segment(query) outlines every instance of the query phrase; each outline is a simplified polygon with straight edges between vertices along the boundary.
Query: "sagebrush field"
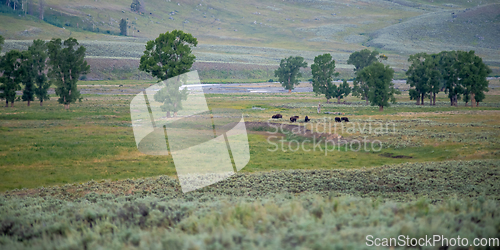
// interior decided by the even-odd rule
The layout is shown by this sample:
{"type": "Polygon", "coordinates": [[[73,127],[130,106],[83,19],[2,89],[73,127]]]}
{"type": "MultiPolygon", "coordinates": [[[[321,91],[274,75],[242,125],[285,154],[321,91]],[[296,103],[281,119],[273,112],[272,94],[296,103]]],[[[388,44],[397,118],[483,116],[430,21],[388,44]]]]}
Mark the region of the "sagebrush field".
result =
{"type": "Polygon", "coordinates": [[[365,236],[396,237],[402,234],[414,237],[437,234],[449,237],[498,237],[500,230],[498,215],[500,149],[498,145],[500,122],[500,101],[496,89],[499,80],[490,80],[491,90],[480,107],[450,107],[445,94],[439,94],[436,106],[416,106],[405,93],[398,96],[398,103],[379,112],[377,107],[367,106],[357,98],[347,97],[347,104],[325,103],[325,98],[311,93],[285,93],[207,94],[209,108],[235,108],[243,110],[249,136],[251,160],[243,171],[225,181],[185,194],[181,192],[172,158],[168,156],[147,156],[137,150],[132,132],[129,104],[132,96],[155,81],[103,81],[93,85],[80,82],[83,99],[66,110],[54,100],[47,101],[43,107],[16,102],[14,108],[1,108],[0,113],[1,158],[0,163],[0,227],[2,248],[58,248],[62,249],[125,248],[173,248],[180,249],[267,248],[357,249],[366,248],[365,236]],[[383,146],[380,151],[353,151],[346,145],[327,153],[315,149],[310,137],[326,126],[337,127],[338,134],[348,141],[359,139],[380,140],[383,146]],[[291,124],[287,119],[268,121],[274,113],[281,113],[286,118],[293,115],[310,116],[313,130],[305,133],[290,133],[298,126],[306,126],[303,122],[291,124]],[[390,123],[393,129],[388,133],[370,134],[358,127],[369,123],[390,123]],[[287,142],[296,141],[303,144],[305,150],[270,151],[280,138],[287,142]],[[336,116],[325,112],[340,112],[349,117],[351,122],[338,125],[331,120],[336,116]],[[271,125],[284,124],[284,130],[276,133],[271,125]],[[321,115],[316,112],[318,101],[323,103],[321,115]],[[354,130],[346,130],[356,123],[354,130]]]}

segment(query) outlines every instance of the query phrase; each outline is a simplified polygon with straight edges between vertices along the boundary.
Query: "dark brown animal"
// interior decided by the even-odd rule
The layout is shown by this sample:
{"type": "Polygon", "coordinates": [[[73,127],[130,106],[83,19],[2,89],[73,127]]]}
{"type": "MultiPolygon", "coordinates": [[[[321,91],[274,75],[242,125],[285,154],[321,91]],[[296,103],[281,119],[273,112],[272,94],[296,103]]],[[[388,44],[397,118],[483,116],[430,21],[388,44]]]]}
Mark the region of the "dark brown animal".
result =
{"type": "Polygon", "coordinates": [[[349,119],[346,117],[342,117],[341,120],[345,122],[349,122],[349,119]]]}
{"type": "Polygon", "coordinates": [[[272,118],[273,119],[278,119],[282,118],[282,115],[280,114],[275,114],[277,115],[273,115],[272,118]]]}
{"type": "Polygon", "coordinates": [[[290,118],[291,123],[292,122],[296,122],[297,120],[298,118],[299,120],[299,116],[293,116],[291,117],[290,118]]]}
{"type": "Polygon", "coordinates": [[[335,122],[341,122],[341,119],[339,117],[335,117],[335,122]]]}
{"type": "Polygon", "coordinates": [[[305,118],[305,122],[309,122],[310,120],[307,115],[305,118]]]}

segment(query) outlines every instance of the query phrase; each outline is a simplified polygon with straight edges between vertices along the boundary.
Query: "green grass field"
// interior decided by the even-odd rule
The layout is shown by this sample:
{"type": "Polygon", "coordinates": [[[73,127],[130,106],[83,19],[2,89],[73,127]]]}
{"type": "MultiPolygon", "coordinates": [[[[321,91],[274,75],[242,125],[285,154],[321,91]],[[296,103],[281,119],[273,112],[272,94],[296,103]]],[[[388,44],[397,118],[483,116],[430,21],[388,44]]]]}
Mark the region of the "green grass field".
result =
{"type": "Polygon", "coordinates": [[[67,111],[53,97],[41,107],[35,102],[28,108],[24,102],[16,102],[13,108],[0,107],[0,241],[0,249],[93,249],[97,248],[116,249],[172,248],[179,249],[368,249],[366,236],[392,238],[400,235],[417,238],[438,234],[450,238],[460,236],[471,241],[477,237],[495,241],[500,235],[499,205],[500,123],[500,96],[497,90],[498,80],[490,81],[491,90],[480,107],[450,107],[444,94],[438,95],[437,106],[417,106],[404,95],[397,96],[398,103],[381,112],[354,97],[347,98],[348,105],[332,103],[326,104],[325,99],[312,93],[244,94],[206,94],[208,107],[240,109],[246,118],[251,159],[244,169],[226,180],[189,193],[182,193],[171,156],[152,156],[141,153],[136,146],[131,125],[129,104],[134,95],[156,81],[124,81],[79,81],[79,89],[84,92],[82,102],[73,103],[67,111]],[[275,127],[284,124],[284,129],[277,132],[268,123],[269,117],[279,112],[286,118],[293,115],[309,116],[313,121],[298,124],[318,133],[330,129],[350,142],[364,139],[379,140],[383,146],[380,151],[353,150],[345,145],[333,149],[331,145],[315,147],[311,133],[291,133],[295,127],[286,119],[270,121],[275,127]],[[333,115],[315,113],[319,101],[323,103],[322,112],[342,112],[350,118],[350,123],[335,124],[333,115]],[[364,124],[372,124],[375,130],[380,122],[391,124],[389,133],[369,133],[364,124]],[[274,150],[280,143],[284,143],[283,150],[274,150]]]}

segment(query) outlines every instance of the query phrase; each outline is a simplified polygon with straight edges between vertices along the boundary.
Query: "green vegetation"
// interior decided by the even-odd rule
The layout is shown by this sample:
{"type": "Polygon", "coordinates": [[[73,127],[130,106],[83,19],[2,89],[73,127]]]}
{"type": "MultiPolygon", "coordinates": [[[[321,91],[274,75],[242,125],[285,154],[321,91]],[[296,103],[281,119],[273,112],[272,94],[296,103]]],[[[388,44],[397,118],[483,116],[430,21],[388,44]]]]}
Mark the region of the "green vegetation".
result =
{"type": "Polygon", "coordinates": [[[140,61],[139,69],[148,73],[162,81],[172,77],[180,75],[189,71],[196,58],[192,53],[191,48],[196,46],[198,43],[197,39],[191,35],[180,30],[174,30],[174,31],[161,34],[154,40],[148,41],[144,53],[140,61]]]}
{"type": "Polygon", "coordinates": [[[465,52],[463,51],[444,51],[438,54],[432,54],[420,53],[410,56],[408,61],[412,63],[409,69],[406,73],[408,77],[407,83],[414,88],[409,91],[410,98],[417,100],[417,105],[424,105],[424,98],[429,97],[432,105],[435,105],[436,94],[442,89],[449,95],[451,106],[456,106],[459,99],[463,95],[466,107],[470,100],[473,108],[475,100],[477,102],[476,107],[484,98],[484,92],[488,92],[488,82],[485,78],[492,72],[487,65],[485,65],[480,57],[475,55],[474,51],[465,52]]]}
{"type": "Polygon", "coordinates": [[[162,103],[161,110],[167,114],[167,118],[171,117],[171,112],[176,116],[178,111],[183,109],[182,104],[182,100],[187,100],[188,88],[179,89],[183,84],[187,84],[187,76],[179,76],[185,73],[189,72],[195,60],[195,56],[191,52],[191,47],[197,46],[197,39],[191,35],[179,30],[175,30],[160,35],[156,40],[148,42],[139,66],[140,70],[150,73],[160,81],[163,87],[154,95],[155,101],[162,103]],[[164,81],[172,77],[177,77],[176,81],[164,81]]]}
{"type": "Polygon", "coordinates": [[[291,56],[281,60],[279,68],[275,72],[275,77],[278,77],[279,81],[286,90],[290,93],[295,87],[295,86],[299,84],[299,79],[302,75],[299,68],[303,68],[307,67],[307,62],[305,62],[303,57],[298,56],[294,57],[291,56]]]}
{"type": "Polygon", "coordinates": [[[52,84],[56,85],[55,93],[59,96],[58,102],[64,105],[65,109],[69,109],[70,103],[73,103],[81,96],[76,84],[82,74],[86,74],[90,68],[90,67],[84,59],[86,50],[84,46],[75,47],[80,44],[78,44],[77,40],[73,38],[69,38],[62,43],[61,39],[52,39],[47,46],[48,47],[49,63],[50,67],[48,75],[52,84]]]}
{"type": "Polygon", "coordinates": [[[127,36],[127,22],[126,20],[122,18],[120,21],[120,35],[125,36],[127,36]]]}
{"type": "MultiPolygon", "coordinates": [[[[91,94],[82,94],[83,102],[74,103],[71,110],[61,110],[56,99],[44,101],[44,107],[19,105],[0,110],[0,191],[0,248],[146,248],[154,246],[188,248],[195,246],[206,248],[266,248],[331,247],[363,249],[368,233],[377,237],[396,237],[401,234],[417,237],[436,234],[452,237],[498,237],[499,164],[500,154],[498,147],[500,120],[500,99],[495,91],[488,92],[482,106],[472,112],[464,106],[450,107],[444,92],[437,95],[436,106],[415,106],[406,95],[395,95],[399,102],[379,113],[375,108],[356,101],[354,96],[345,97],[352,105],[323,104],[322,111],[345,112],[352,122],[336,124],[331,115],[314,113],[319,99],[314,93],[270,94],[207,94],[208,108],[238,108],[244,112],[248,130],[251,159],[244,169],[229,179],[184,195],[175,176],[176,172],[171,156],[148,156],[137,151],[130,120],[130,93],[137,93],[157,81],[95,81],[95,86],[79,83],[80,90],[91,94]],[[322,131],[329,128],[347,140],[368,138],[380,140],[384,145],[380,152],[352,151],[345,145],[326,153],[324,143],[321,151],[316,148],[309,134],[290,134],[292,126],[273,134],[275,129],[267,125],[267,120],[278,111],[284,116],[307,115],[312,119],[306,128],[322,131]],[[363,124],[371,124],[376,129],[378,123],[395,123],[395,132],[377,134],[369,133],[363,124]],[[285,150],[271,151],[284,139],[285,150]],[[297,142],[304,144],[304,150],[293,151],[297,142]],[[266,110],[254,110],[255,105],[266,110]]],[[[292,125],[285,121],[274,121],[276,125],[292,125]]],[[[497,80],[489,85],[499,86],[497,80]]]]}
{"type": "Polygon", "coordinates": [[[400,92],[394,88],[394,83],[392,83],[394,71],[389,65],[383,66],[385,65],[379,62],[375,62],[359,71],[359,77],[365,81],[368,88],[367,96],[369,101],[372,106],[379,106],[379,111],[383,111],[383,108],[389,106],[389,101],[395,103],[396,101],[395,94],[400,94],[400,92]]]}
{"type": "Polygon", "coordinates": [[[0,71],[2,72],[2,76],[0,78],[0,90],[2,91],[0,94],[0,99],[5,99],[6,103],[7,108],[10,101],[12,107],[14,106],[14,102],[16,98],[16,91],[21,89],[20,82],[21,82],[20,71],[21,66],[19,61],[21,60],[21,52],[13,50],[8,52],[2,57],[0,59],[0,71]]]}
{"type": "Polygon", "coordinates": [[[4,40],[5,40],[3,36],[0,36],[0,53],[2,50],[2,45],[4,44],[4,40]]]}
{"type": "Polygon", "coordinates": [[[369,101],[369,95],[370,89],[367,80],[362,77],[367,74],[360,74],[361,71],[366,67],[377,61],[376,55],[380,54],[376,51],[371,52],[367,49],[357,52],[353,52],[349,57],[347,63],[354,65],[354,69],[356,77],[353,83],[353,87],[352,92],[353,96],[361,97],[361,99],[365,100],[367,105],[369,101]]]}
{"type": "Polygon", "coordinates": [[[338,72],[334,72],[335,70],[335,62],[330,54],[324,54],[315,57],[314,62],[315,63],[311,65],[311,69],[313,77],[312,80],[313,90],[317,95],[324,94],[327,100],[327,104],[332,97],[336,97],[335,94],[337,87],[336,85],[332,83],[333,79],[333,76],[338,76],[339,74],[338,72]]]}
{"type": "Polygon", "coordinates": [[[101,247],[106,248],[148,248],[155,247],[183,249],[197,248],[246,248],[251,249],[304,248],[330,248],[369,249],[365,237],[369,235],[382,238],[397,237],[401,235],[417,238],[434,235],[467,238],[471,242],[475,237],[497,238],[499,230],[498,201],[500,189],[498,178],[500,161],[481,161],[435,163],[427,164],[405,164],[358,170],[293,170],[251,174],[238,174],[213,186],[183,194],[177,180],[167,176],[114,182],[104,181],[35,189],[10,191],[0,196],[0,223],[3,234],[0,244],[3,248],[67,248],[80,249],[101,247]]]}

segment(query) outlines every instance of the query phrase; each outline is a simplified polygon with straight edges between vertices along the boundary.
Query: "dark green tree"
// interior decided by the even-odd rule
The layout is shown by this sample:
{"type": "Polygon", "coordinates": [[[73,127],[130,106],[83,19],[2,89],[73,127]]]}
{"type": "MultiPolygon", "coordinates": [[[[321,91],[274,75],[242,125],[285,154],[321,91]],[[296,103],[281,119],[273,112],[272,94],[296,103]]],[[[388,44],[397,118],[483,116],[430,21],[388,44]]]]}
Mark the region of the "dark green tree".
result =
{"type": "MultiPolygon", "coordinates": [[[[156,40],[152,40],[147,43],[146,48],[140,62],[139,69],[146,72],[150,73],[160,81],[164,81],[170,78],[179,76],[190,71],[196,57],[192,53],[191,48],[197,45],[197,40],[192,35],[179,30],[160,34],[156,40]]],[[[178,111],[182,109],[182,100],[186,100],[187,96],[187,89],[179,90],[180,85],[185,79],[182,77],[173,84],[163,83],[165,86],[155,94],[154,99],[159,102],[163,102],[162,111],[166,112],[169,118],[172,111],[175,117],[178,111]]]]}
{"type": "Polygon", "coordinates": [[[23,100],[28,102],[28,106],[30,106],[30,101],[33,101],[33,94],[38,98],[40,102],[40,106],[43,106],[43,100],[49,100],[49,96],[47,92],[50,86],[45,72],[46,68],[46,62],[48,57],[47,52],[47,44],[42,40],[38,39],[33,41],[33,44],[24,52],[25,54],[22,65],[23,71],[23,84],[25,85],[25,89],[23,91],[23,100]]]}
{"type": "Polygon", "coordinates": [[[396,101],[394,94],[399,94],[400,92],[394,88],[394,84],[392,83],[392,79],[394,74],[394,70],[388,65],[384,67],[384,64],[379,62],[375,62],[370,65],[366,67],[358,73],[366,80],[369,89],[368,93],[368,97],[370,102],[372,106],[379,106],[379,111],[383,111],[383,108],[389,106],[389,102],[395,103],[396,101]]]}
{"type": "Polygon", "coordinates": [[[122,18],[119,25],[120,27],[120,35],[125,36],[127,36],[127,24],[126,20],[125,20],[122,18]]]}
{"type": "Polygon", "coordinates": [[[2,50],[2,46],[4,43],[4,37],[2,36],[0,36],[0,53],[2,50]]]}
{"type": "Polygon", "coordinates": [[[80,76],[87,73],[90,68],[84,58],[86,49],[82,46],[76,47],[79,45],[76,39],[72,38],[69,38],[62,43],[60,38],[56,39],[52,39],[48,44],[49,64],[50,66],[49,75],[51,82],[56,85],[56,93],[59,97],[58,102],[65,105],[65,109],[69,109],[70,103],[74,103],[79,97],[80,93],[77,87],[77,82],[80,76]]]}
{"type": "Polygon", "coordinates": [[[20,73],[19,75],[22,85],[24,85],[22,99],[23,101],[27,101],[27,106],[29,107],[31,102],[34,101],[35,90],[34,81],[34,75],[32,69],[32,55],[31,53],[28,49],[27,51],[23,51],[21,57],[21,62],[20,73]]]}
{"type": "Polygon", "coordinates": [[[440,66],[439,61],[440,59],[439,54],[432,54],[430,55],[429,55],[425,62],[426,68],[427,68],[426,75],[427,75],[429,80],[428,83],[428,87],[429,91],[428,92],[431,103],[431,105],[436,105],[436,96],[439,92],[441,89],[443,85],[443,81],[442,70],[440,66]]]}
{"type": "Polygon", "coordinates": [[[476,107],[480,106],[478,105],[480,104],[478,103],[483,101],[485,97],[485,93],[483,92],[488,92],[489,90],[490,89],[486,89],[482,92],[479,92],[474,95],[474,98],[476,102],[476,107]]]}
{"type": "MultiPolygon", "coordinates": [[[[353,87],[352,92],[353,96],[361,97],[361,99],[365,100],[368,106],[369,101],[368,96],[369,88],[367,84],[365,79],[358,73],[364,68],[368,66],[377,61],[377,55],[380,54],[376,51],[372,51],[365,49],[360,51],[352,53],[349,57],[347,63],[354,65],[354,69],[356,76],[355,80],[353,82],[353,87]]],[[[382,59],[386,59],[388,58],[384,55],[382,59]]]]}
{"type": "Polygon", "coordinates": [[[488,91],[488,82],[486,78],[492,71],[488,66],[484,64],[482,60],[479,56],[475,55],[475,52],[471,50],[472,51],[467,52],[463,51],[458,51],[457,62],[456,64],[458,76],[458,83],[462,86],[465,104],[466,107],[469,100],[471,101],[471,106],[474,107],[475,96],[480,95],[479,99],[482,101],[484,94],[484,92],[488,91]]]}
{"type": "Polygon", "coordinates": [[[195,60],[195,57],[192,53],[191,47],[198,45],[197,39],[190,34],[179,30],[174,30],[174,31],[161,34],[154,40],[148,41],[143,55],[140,60],[139,69],[148,73],[162,81],[175,76],[188,72],[195,60]]]}
{"type": "Polygon", "coordinates": [[[410,100],[417,100],[416,105],[419,105],[420,101],[420,96],[419,92],[415,89],[409,89],[409,94],[410,100]]]}
{"type": "Polygon", "coordinates": [[[279,68],[275,72],[275,77],[279,77],[279,81],[286,90],[290,93],[299,82],[298,78],[302,77],[302,74],[300,72],[300,68],[307,67],[307,62],[305,62],[303,57],[298,56],[294,57],[290,56],[290,57],[281,60],[279,68]]]}
{"type": "Polygon", "coordinates": [[[313,77],[312,79],[313,91],[317,95],[321,94],[325,94],[326,99],[328,104],[331,97],[332,99],[333,89],[336,85],[332,83],[333,79],[333,76],[338,76],[339,74],[338,72],[334,72],[335,68],[335,62],[330,54],[322,54],[324,55],[319,55],[315,57],[314,62],[311,66],[312,73],[313,77]]]}
{"type": "Polygon", "coordinates": [[[135,12],[138,12],[141,8],[141,2],[140,4],[139,0],[133,0],[132,4],[131,5],[131,10],[135,12]]]}
{"type": "Polygon", "coordinates": [[[351,92],[351,88],[347,82],[347,80],[343,80],[343,83],[338,86],[334,85],[332,97],[338,98],[337,99],[337,103],[340,103],[340,99],[342,99],[348,96],[351,92]]]}
{"type": "Polygon", "coordinates": [[[11,50],[1,57],[0,64],[0,72],[2,72],[2,76],[0,78],[0,92],[0,98],[6,100],[6,107],[8,107],[8,103],[11,102],[11,107],[14,107],[14,102],[16,98],[16,91],[21,89],[20,85],[21,79],[20,75],[21,61],[22,55],[19,51],[15,50],[11,50]]]}
{"type": "MultiPolygon", "coordinates": [[[[348,64],[352,64],[355,68],[354,71],[357,72],[368,66],[372,63],[377,61],[377,55],[379,55],[379,52],[375,51],[371,51],[367,49],[365,49],[360,51],[352,53],[347,61],[348,64]]],[[[387,56],[386,58],[384,54],[385,59],[387,59],[387,56]]]]}
{"type": "Polygon", "coordinates": [[[411,99],[416,98],[418,104],[424,105],[424,97],[429,96],[431,100],[431,104],[435,104],[435,98],[440,89],[442,76],[441,77],[439,62],[439,56],[436,54],[429,55],[425,53],[418,53],[409,57],[408,61],[412,63],[408,70],[405,74],[408,76],[407,80],[407,84],[414,88],[409,94],[411,99]]]}
{"type": "Polygon", "coordinates": [[[457,106],[463,92],[463,87],[459,84],[458,67],[457,63],[458,57],[458,51],[444,51],[439,54],[439,64],[441,69],[441,73],[445,84],[445,92],[448,93],[448,98],[449,96],[451,106],[457,106]]]}

